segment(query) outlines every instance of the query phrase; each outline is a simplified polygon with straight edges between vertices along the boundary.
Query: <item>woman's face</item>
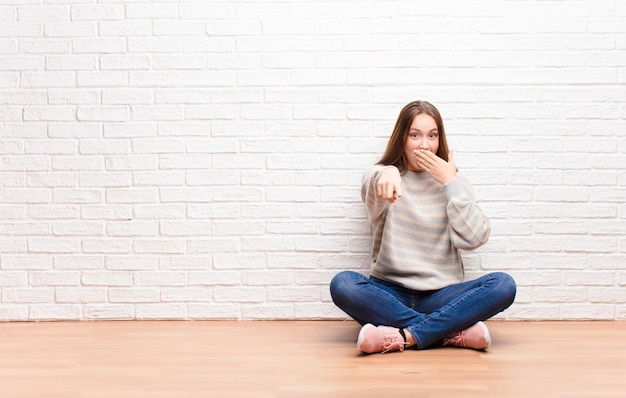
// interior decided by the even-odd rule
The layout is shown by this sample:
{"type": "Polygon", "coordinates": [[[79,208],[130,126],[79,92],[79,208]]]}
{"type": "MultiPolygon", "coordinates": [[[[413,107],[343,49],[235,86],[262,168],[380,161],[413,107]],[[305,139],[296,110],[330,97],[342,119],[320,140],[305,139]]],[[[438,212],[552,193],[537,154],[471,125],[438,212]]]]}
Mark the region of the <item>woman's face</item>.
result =
{"type": "Polygon", "coordinates": [[[405,156],[408,161],[407,168],[410,171],[426,171],[419,166],[413,151],[417,149],[427,150],[436,154],[439,148],[439,133],[435,119],[429,115],[425,114],[419,114],[414,117],[404,142],[404,152],[405,156]]]}

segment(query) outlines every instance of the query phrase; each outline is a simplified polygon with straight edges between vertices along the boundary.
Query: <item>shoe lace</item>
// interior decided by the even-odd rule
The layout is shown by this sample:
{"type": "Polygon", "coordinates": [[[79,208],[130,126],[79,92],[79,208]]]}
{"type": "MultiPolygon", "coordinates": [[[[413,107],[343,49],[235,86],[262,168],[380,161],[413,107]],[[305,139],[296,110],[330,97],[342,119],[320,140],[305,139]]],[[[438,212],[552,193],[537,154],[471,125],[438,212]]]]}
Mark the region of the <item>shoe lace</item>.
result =
{"type": "Polygon", "coordinates": [[[401,340],[398,336],[392,335],[384,335],[383,351],[380,353],[386,353],[392,351],[397,351],[395,350],[403,351],[407,343],[401,340]]]}
{"type": "Polygon", "coordinates": [[[443,339],[443,345],[463,346],[463,332],[461,331],[457,332],[443,339]]]}

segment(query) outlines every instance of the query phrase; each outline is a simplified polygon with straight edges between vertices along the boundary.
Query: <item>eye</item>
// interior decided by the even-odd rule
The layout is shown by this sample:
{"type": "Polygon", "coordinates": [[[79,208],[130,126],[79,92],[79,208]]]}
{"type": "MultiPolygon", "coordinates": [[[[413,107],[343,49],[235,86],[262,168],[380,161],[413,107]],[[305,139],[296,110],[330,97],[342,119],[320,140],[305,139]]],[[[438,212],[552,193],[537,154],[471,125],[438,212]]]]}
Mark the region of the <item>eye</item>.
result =
{"type": "Polygon", "coordinates": [[[432,132],[434,133],[432,133],[428,136],[432,139],[434,139],[438,137],[438,133],[432,132]]]}
{"type": "Polygon", "coordinates": [[[409,135],[412,139],[416,139],[418,138],[418,134],[416,133],[410,133],[409,135]]]}

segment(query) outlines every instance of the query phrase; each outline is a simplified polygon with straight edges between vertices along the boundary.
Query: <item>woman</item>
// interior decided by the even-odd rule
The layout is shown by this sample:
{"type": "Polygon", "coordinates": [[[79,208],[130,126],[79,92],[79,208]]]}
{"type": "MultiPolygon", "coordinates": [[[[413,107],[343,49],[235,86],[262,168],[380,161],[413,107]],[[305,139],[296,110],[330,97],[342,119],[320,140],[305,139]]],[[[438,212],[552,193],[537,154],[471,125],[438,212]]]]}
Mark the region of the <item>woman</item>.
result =
{"type": "Polygon", "coordinates": [[[471,281],[463,281],[464,271],[459,251],[476,249],[487,242],[490,231],[489,222],[475,202],[471,185],[457,171],[453,153],[449,152],[442,119],[438,110],[426,101],[415,101],[405,106],[400,113],[384,154],[378,163],[364,173],[361,192],[373,230],[371,273],[369,278],[352,271],[343,271],[333,278],[330,288],[334,303],[363,326],[357,339],[357,348],[364,353],[400,351],[410,347],[425,349],[438,344],[484,350],[492,343],[489,333],[483,321],[509,307],[515,299],[516,283],[507,273],[494,272],[471,281]]]}

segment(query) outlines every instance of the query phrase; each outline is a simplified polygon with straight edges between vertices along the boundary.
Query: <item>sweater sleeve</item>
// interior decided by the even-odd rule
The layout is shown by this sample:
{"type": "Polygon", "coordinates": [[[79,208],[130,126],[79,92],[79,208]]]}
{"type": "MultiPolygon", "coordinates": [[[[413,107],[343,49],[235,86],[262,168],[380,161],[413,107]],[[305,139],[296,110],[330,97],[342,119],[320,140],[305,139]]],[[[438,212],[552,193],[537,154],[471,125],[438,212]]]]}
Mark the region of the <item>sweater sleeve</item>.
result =
{"type": "Polygon", "coordinates": [[[377,220],[385,211],[390,203],[386,200],[379,199],[376,193],[376,185],[384,169],[395,166],[375,165],[364,171],[361,184],[361,198],[365,205],[370,223],[375,224],[377,220]]]}
{"type": "Polygon", "coordinates": [[[473,190],[469,182],[461,176],[457,176],[457,178],[445,185],[444,188],[448,200],[447,209],[451,239],[455,247],[459,249],[468,250],[476,249],[487,242],[490,234],[490,225],[488,220],[474,200],[473,190]]]}

